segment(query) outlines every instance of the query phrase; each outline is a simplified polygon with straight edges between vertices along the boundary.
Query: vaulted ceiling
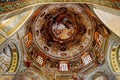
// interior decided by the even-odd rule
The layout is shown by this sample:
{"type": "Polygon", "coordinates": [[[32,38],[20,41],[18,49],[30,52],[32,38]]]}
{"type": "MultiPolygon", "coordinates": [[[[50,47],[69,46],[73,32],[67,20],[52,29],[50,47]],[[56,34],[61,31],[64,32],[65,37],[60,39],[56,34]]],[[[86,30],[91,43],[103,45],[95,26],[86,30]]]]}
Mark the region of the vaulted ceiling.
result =
{"type": "Polygon", "coordinates": [[[34,1],[29,0],[23,1],[10,1],[6,2],[3,0],[0,4],[0,44],[0,80],[6,80],[4,79],[11,80],[119,80],[120,72],[120,56],[119,58],[120,50],[120,27],[119,29],[120,23],[120,2],[117,0],[96,0],[91,1],[87,0],[83,0],[77,1],[79,0],[69,1],[65,0],[61,2],[62,1],[49,1],[51,0],[41,1],[38,0],[34,1]]]}

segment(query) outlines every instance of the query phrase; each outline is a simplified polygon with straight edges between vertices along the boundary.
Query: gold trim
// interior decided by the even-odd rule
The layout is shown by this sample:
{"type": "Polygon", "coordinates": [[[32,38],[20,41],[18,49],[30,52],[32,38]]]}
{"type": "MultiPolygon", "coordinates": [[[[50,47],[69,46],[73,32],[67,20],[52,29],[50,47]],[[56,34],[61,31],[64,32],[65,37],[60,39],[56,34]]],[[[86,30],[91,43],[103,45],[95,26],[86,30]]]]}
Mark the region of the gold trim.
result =
{"type": "Polygon", "coordinates": [[[112,50],[115,49],[113,50],[115,51],[111,51],[110,60],[111,58],[111,64],[114,72],[120,72],[120,69],[119,64],[117,60],[117,55],[116,50],[117,52],[117,47],[115,46],[113,46],[112,50]]]}
{"type": "Polygon", "coordinates": [[[16,56],[18,56],[17,52],[13,52],[13,57],[12,64],[8,72],[14,72],[16,69],[18,61],[18,57],[16,56]]]}
{"type": "Polygon", "coordinates": [[[7,25],[15,19],[15,16],[13,17],[9,19],[8,18],[8,22],[7,20],[3,25],[1,21],[0,23],[0,30],[1,30],[6,27],[7,27],[7,25]]]}
{"type": "Polygon", "coordinates": [[[15,32],[16,32],[17,29],[21,27],[24,22],[25,24],[25,22],[29,17],[30,15],[33,10],[29,10],[26,14],[25,16],[24,14],[24,16],[18,24],[12,29],[8,32],[7,31],[7,36],[9,36],[15,32]],[[26,16],[27,14],[28,16],[26,16]],[[28,14],[29,14],[29,15],[28,15],[28,14]]]}

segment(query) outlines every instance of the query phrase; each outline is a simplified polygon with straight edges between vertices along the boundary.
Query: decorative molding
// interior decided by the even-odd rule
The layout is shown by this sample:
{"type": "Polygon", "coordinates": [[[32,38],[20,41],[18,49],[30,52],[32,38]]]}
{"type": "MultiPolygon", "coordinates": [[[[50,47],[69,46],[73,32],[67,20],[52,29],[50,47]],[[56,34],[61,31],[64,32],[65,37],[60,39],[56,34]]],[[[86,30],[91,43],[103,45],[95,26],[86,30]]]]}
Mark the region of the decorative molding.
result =
{"type": "Polygon", "coordinates": [[[25,8],[29,6],[29,7],[35,5],[36,4],[37,5],[42,4],[57,3],[72,3],[70,2],[75,3],[83,3],[92,4],[96,4],[100,5],[105,6],[116,9],[120,9],[120,1],[112,0],[37,0],[31,1],[32,0],[28,1],[22,1],[8,2],[0,3],[0,14],[2,14],[10,12],[21,8],[25,8]]]}

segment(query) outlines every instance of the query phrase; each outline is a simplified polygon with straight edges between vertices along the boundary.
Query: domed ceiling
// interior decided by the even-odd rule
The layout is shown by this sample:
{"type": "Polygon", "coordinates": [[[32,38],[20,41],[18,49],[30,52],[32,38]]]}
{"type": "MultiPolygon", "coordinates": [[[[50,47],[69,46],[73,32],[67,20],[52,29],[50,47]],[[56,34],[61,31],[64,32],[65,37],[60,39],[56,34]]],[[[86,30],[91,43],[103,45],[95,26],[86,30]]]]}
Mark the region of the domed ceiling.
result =
{"type": "MultiPolygon", "coordinates": [[[[106,27],[106,26],[96,15],[93,10],[91,5],[80,3],[67,3],[61,4],[63,3],[59,3],[55,4],[44,4],[33,9],[32,9],[31,13],[29,13],[29,19],[23,17],[24,26],[20,23],[22,27],[11,36],[5,41],[1,42],[0,49],[0,62],[1,60],[0,67],[0,80],[54,80],[117,80],[116,76],[119,72],[120,68],[118,62],[120,61],[118,56],[120,51],[120,47],[119,42],[120,42],[119,37],[106,27]],[[118,58],[116,61],[116,57],[118,58]]],[[[17,16],[21,19],[23,18],[18,15],[17,16]]],[[[8,35],[0,35],[3,36],[3,37],[8,35]]],[[[28,15],[26,11],[25,15],[28,15]]],[[[1,34],[3,34],[3,32],[0,33],[1,34]]],[[[12,22],[11,25],[13,25],[12,22]]]]}
{"type": "Polygon", "coordinates": [[[80,6],[81,5],[69,4],[59,4],[55,5],[48,5],[44,6],[40,13],[36,19],[36,20],[33,26],[33,35],[35,43],[41,51],[51,57],[58,59],[69,59],[74,58],[85,52],[90,46],[93,40],[94,33],[96,24],[95,20],[86,12],[84,11],[84,7],[80,6]]]}

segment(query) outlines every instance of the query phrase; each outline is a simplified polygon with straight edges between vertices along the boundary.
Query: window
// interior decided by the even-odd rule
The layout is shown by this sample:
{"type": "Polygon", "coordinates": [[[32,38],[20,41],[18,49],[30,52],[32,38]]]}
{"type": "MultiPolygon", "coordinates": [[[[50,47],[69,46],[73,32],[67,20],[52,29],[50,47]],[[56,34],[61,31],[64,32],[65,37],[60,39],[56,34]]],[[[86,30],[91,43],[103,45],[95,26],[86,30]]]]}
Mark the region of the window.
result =
{"type": "Polygon", "coordinates": [[[59,71],[68,71],[68,62],[66,61],[61,61],[59,64],[59,71]]]}
{"type": "Polygon", "coordinates": [[[38,56],[36,60],[36,62],[37,62],[41,65],[43,65],[43,58],[40,56],[38,56]]]}
{"type": "Polygon", "coordinates": [[[89,64],[92,60],[89,54],[88,56],[87,54],[86,58],[85,56],[83,60],[84,64],[85,65],[89,64]]]}

